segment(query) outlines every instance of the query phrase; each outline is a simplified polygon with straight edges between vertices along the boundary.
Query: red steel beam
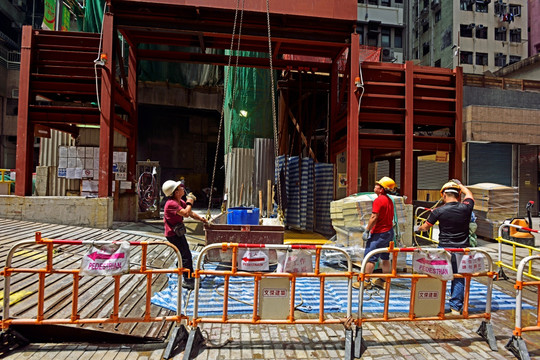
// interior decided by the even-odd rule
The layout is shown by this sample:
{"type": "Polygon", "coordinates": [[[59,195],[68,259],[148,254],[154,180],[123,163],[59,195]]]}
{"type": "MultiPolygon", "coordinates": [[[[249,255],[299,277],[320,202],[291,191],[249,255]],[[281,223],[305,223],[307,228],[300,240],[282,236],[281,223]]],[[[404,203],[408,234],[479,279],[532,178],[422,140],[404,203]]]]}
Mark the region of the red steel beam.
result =
{"type": "Polygon", "coordinates": [[[351,36],[351,43],[349,56],[350,60],[349,77],[349,92],[348,96],[347,135],[347,196],[358,192],[358,128],[359,120],[358,111],[359,105],[357,95],[356,93],[355,78],[359,76],[359,35],[354,32],[351,36]]]}
{"type": "Polygon", "coordinates": [[[108,58],[101,70],[101,106],[100,129],[100,161],[99,178],[98,197],[108,197],[112,196],[112,159],[114,132],[114,105],[113,101],[115,88],[114,84],[115,78],[114,73],[116,65],[114,60],[113,38],[116,33],[114,23],[114,18],[112,13],[108,12],[104,14],[103,25],[103,44],[102,53],[106,54],[108,58]]]}
{"type": "Polygon", "coordinates": [[[23,26],[21,50],[21,61],[19,85],[19,94],[17,132],[16,169],[15,195],[22,196],[28,196],[32,195],[33,147],[34,143],[34,135],[33,126],[28,117],[29,107],[30,82],[33,36],[33,30],[31,26],[23,26]]]}
{"type": "Polygon", "coordinates": [[[406,202],[410,204],[415,197],[413,197],[413,185],[415,169],[413,167],[413,144],[414,108],[414,88],[413,83],[414,65],[412,61],[407,61],[405,65],[405,126],[404,149],[402,156],[403,160],[401,168],[401,194],[407,198],[406,202]]]}

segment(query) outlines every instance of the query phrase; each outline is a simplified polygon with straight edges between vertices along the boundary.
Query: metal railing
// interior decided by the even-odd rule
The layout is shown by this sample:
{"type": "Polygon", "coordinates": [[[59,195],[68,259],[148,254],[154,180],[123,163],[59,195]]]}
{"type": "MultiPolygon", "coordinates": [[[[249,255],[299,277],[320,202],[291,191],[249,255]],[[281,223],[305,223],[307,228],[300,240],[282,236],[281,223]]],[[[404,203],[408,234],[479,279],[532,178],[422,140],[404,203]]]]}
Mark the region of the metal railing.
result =
{"type": "MultiPolygon", "coordinates": [[[[523,244],[515,241],[504,239],[502,234],[503,228],[507,227],[508,228],[512,227],[517,229],[536,233],[540,231],[533,229],[529,228],[518,225],[510,224],[502,224],[499,228],[498,232],[498,236],[496,240],[499,244],[498,249],[498,260],[495,264],[499,267],[499,275],[501,278],[508,279],[508,278],[504,272],[503,268],[510,269],[514,271],[518,271],[517,248],[528,250],[528,256],[531,256],[535,254],[540,254],[540,248],[523,244]],[[504,263],[502,252],[503,244],[506,244],[512,246],[512,260],[511,264],[504,263]]],[[[528,270],[524,274],[524,275],[536,280],[540,280],[540,276],[533,275],[532,270],[532,264],[529,264],[528,270]]]]}

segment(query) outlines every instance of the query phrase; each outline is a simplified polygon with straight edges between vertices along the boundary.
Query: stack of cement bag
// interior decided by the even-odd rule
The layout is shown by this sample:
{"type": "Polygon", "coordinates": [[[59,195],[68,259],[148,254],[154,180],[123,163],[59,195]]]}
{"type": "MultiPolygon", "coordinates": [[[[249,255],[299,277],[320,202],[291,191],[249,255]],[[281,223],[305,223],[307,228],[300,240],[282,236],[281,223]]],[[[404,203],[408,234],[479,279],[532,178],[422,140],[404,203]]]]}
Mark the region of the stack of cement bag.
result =
{"type": "MultiPolygon", "coordinates": [[[[336,244],[348,247],[362,244],[362,238],[363,228],[367,224],[372,212],[372,204],[377,195],[373,193],[362,193],[364,194],[353,195],[330,203],[330,213],[333,226],[336,232],[336,244]]],[[[402,243],[407,246],[412,243],[412,205],[406,205],[403,197],[399,196],[389,196],[393,201],[395,209],[395,215],[398,226],[400,238],[402,243]]]]}
{"type": "Polygon", "coordinates": [[[477,217],[477,223],[478,227],[476,232],[478,236],[493,239],[497,238],[499,226],[506,220],[517,216],[518,210],[518,191],[516,187],[510,187],[502,185],[490,183],[479,183],[468,187],[471,191],[474,197],[475,203],[474,211],[477,217]]]}

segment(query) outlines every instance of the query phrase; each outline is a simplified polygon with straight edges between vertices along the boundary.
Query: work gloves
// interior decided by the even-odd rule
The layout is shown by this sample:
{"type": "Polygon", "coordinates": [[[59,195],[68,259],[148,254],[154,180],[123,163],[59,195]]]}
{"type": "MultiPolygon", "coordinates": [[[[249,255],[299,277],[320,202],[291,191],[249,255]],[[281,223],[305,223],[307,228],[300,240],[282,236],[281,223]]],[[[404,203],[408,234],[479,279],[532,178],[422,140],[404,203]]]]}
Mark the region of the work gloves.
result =
{"type": "Polygon", "coordinates": [[[420,225],[414,225],[414,231],[415,233],[419,233],[420,231],[419,232],[420,225]]]}
{"type": "Polygon", "coordinates": [[[187,203],[191,203],[191,205],[193,205],[197,198],[196,197],[191,191],[186,197],[187,199],[187,203]]]}
{"type": "Polygon", "coordinates": [[[371,238],[371,232],[369,231],[364,231],[363,235],[362,236],[363,240],[367,241],[368,240],[371,238]]]}

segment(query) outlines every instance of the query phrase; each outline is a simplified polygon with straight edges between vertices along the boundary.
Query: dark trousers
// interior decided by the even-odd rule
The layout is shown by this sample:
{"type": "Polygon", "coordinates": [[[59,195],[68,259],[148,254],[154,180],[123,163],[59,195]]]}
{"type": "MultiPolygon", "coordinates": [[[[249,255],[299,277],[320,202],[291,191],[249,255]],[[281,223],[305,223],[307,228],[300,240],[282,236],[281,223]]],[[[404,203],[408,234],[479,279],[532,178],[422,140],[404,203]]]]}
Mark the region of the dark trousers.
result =
{"type": "MultiPolygon", "coordinates": [[[[182,237],[176,235],[172,236],[166,236],[167,240],[175,246],[176,246],[179,251],[181,255],[183,268],[189,269],[191,275],[193,272],[193,266],[192,255],[187,241],[185,236],[180,236],[182,237]]],[[[189,277],[187,273],[184,273],[184,279],[187,279],[189,277]]]]}

